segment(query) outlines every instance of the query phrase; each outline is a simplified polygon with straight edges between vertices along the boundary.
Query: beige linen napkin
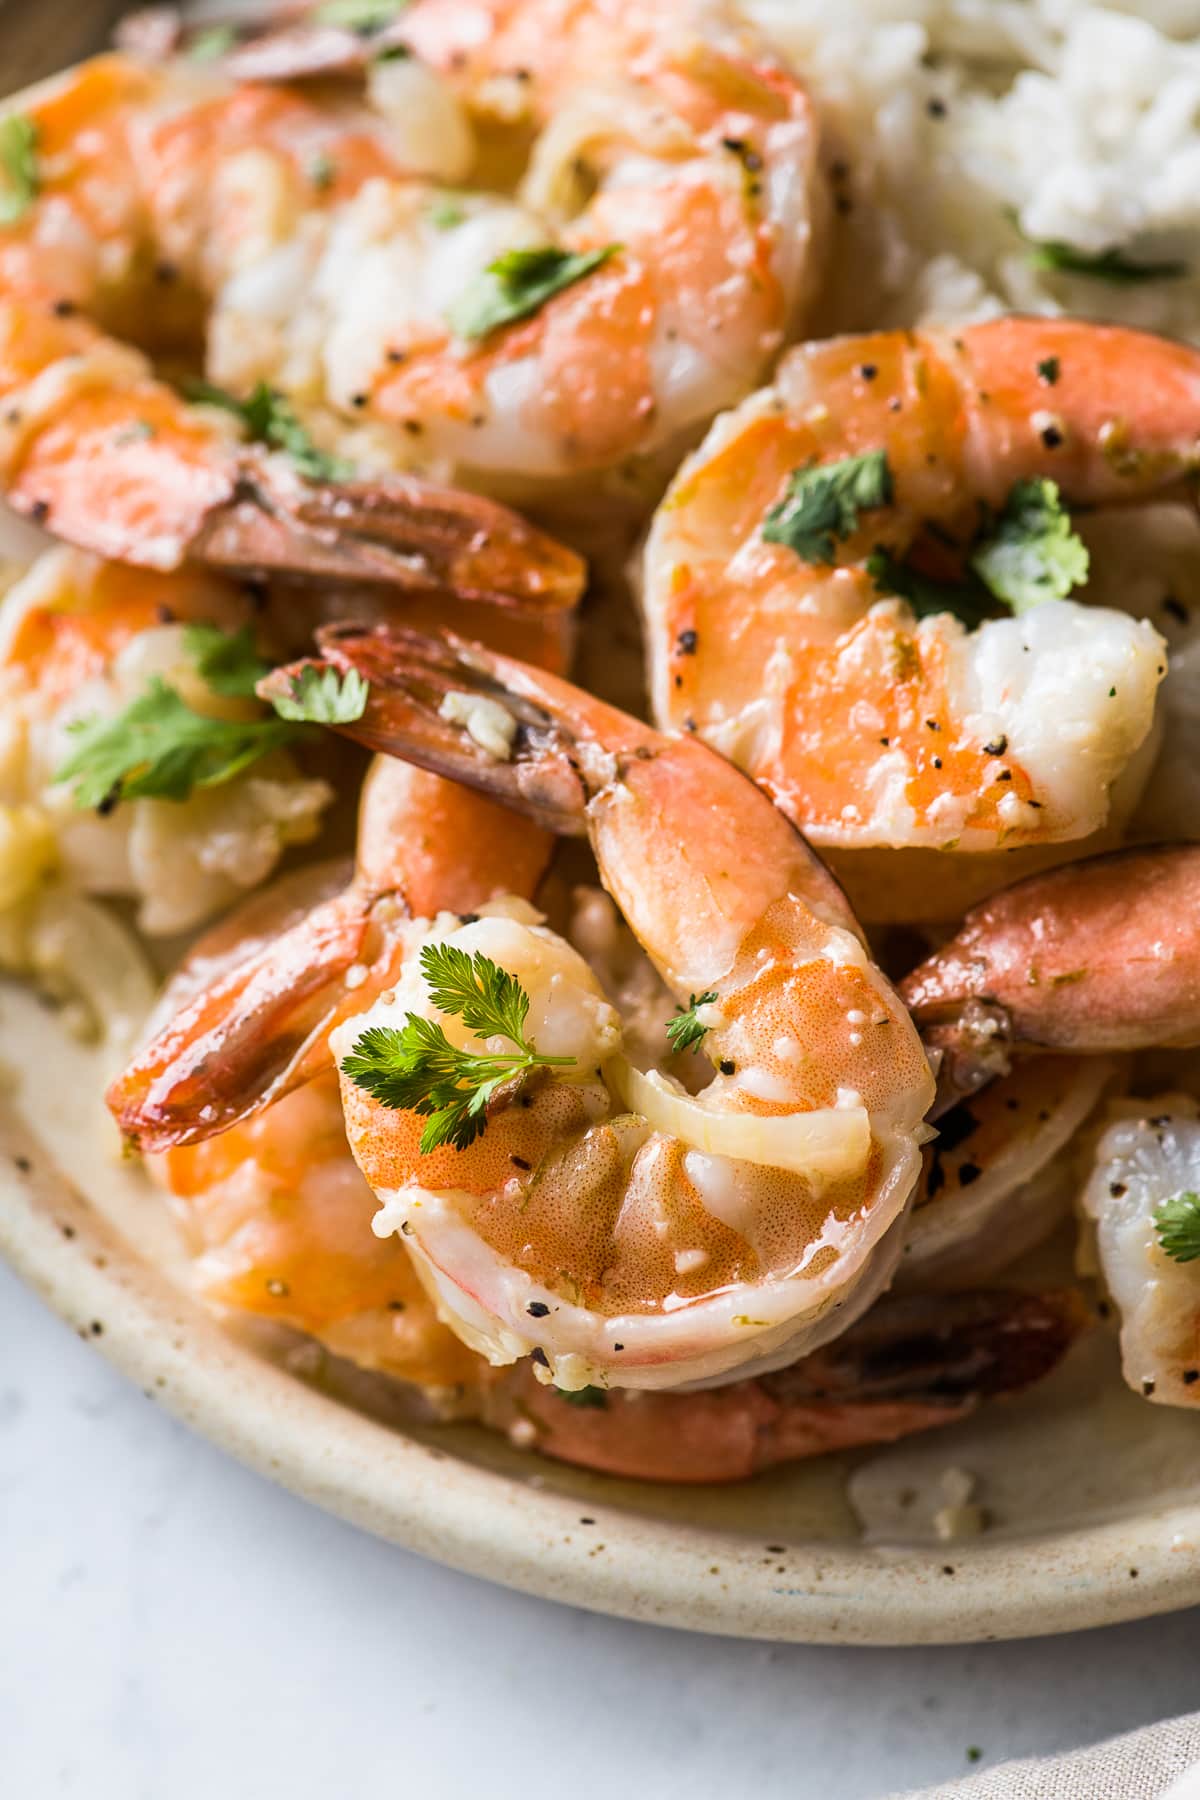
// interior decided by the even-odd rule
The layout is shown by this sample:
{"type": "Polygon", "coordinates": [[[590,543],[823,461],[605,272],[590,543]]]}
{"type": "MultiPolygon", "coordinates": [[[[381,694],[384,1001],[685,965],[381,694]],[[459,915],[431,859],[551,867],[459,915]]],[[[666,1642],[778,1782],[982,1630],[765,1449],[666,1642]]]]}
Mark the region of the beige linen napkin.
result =
{"type": "Polygon", "coordinates": [[[1137,1731],[1061,1757],[1008,1762],[966,1778],[905,1795],[893,1794],[886,1800],[1200,1800],[1200,1712],[1137,1731]]]}

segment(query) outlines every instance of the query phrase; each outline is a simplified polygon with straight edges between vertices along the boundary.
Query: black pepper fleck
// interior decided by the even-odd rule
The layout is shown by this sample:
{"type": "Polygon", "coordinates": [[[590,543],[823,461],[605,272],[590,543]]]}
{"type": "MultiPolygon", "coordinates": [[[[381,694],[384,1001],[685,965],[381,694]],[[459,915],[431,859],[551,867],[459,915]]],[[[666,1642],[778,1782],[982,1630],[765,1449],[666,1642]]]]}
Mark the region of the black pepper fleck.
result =
{"type": "Polygon", "coordinates": [[[676,641],[676,648],[679,654],[691,655],[696,653],[698,642],[698,633],[693,629],[682,630],[678,635],[676,641]]]}
{"type": "Polygon", "coordinates": [[[536,1318],[542,1318],[548,1316],[550,1309],[546,1303],[538,1301],[532,1301],[527,1304],[526,1310],[529,1316],[536,1318]]]}
{"type": "Polygon", "coordinates": [[[735,1061],[728,1059],[722,1059],[718,1065],[719,1070],[722,1074],[731,1075],[735,1072],[735,1061]]]}
{"type": "Polygon", "coordinates": [[[547,1368],[549,1367],[549,1360],[544,1350],[539,1347],[535,1347],[531,1352],[531,1357],[534,1363],[547,1368]]]}

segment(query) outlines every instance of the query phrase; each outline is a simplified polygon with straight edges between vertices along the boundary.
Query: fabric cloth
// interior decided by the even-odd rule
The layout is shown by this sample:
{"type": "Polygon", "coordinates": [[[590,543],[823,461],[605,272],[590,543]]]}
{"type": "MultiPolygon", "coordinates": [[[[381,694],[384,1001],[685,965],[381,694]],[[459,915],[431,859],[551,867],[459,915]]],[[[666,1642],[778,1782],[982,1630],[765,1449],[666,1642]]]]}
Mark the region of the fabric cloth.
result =
{"type": "Polygon", "coordinates": [[[1200,1800],[1200,1713],[1195,1713],[1059,1757],[1011,1761],[958,1780],[920,1791],[888,1796],[886,1800],[1200,1800]]]}

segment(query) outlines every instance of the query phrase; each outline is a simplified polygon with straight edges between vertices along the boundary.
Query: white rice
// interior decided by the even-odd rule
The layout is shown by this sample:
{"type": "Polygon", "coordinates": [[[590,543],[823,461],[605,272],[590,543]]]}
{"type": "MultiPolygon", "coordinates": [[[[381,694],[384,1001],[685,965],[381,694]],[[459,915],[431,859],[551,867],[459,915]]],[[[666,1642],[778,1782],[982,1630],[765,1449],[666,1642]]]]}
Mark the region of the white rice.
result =
{"type": "Polygon", "coordinates": [[[824,115],[843,211],[818,330],[966,320],[1014,310],[1105,318],[1200,341],[1200,0],[1130,0],[1126,5],[1080,0],[742,0],[743,8],[797,61],[824,115]],[[1188,276],[1127,285],[1035,268],[1028,241],[1060,241],[1089,256],[1117,248],[1135,262],[1185,262],[1188,276]]]}

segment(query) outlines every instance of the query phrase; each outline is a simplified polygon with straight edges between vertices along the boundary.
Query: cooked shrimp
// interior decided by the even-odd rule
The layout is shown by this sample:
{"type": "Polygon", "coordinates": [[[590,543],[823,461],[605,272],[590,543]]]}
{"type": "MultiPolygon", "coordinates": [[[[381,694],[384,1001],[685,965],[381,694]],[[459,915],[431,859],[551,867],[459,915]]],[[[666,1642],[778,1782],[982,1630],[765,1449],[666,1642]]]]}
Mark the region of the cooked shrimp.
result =
{"type": "Polygon", "coordinates": [[[1016,1392],[1050,1374],[1082,1331],[1088,1318],[1079,1296],[1069,1292],[1033,1294],[999,1290],[951,1296],[886,1298],[832,1343],[775,1374],[694,1394],[611,1392],[587,1397],[598,1404],[581,1405],[533,1380],[523,1369],[480,1390],[484,1419],[546,1456],[628,1478],[681,1483],[735,1482],[789,1461],[881,1443],[954,1422],[971,1413],[983,1398],[1016,1392]]]}
{"type": "Polygon", "coordinates": [[[1200,1043],[1200,938],[1195,919],[1200,890],[1200,847],[1177,845],[1091,859],[1018,884],[971,912],[958,933],[899,984],[930,1051],[940,1058],[937,1121],[944,1136],[932,1162],[945,1189],[928,1212],[917,1202],[909,1239],[914,1277],[982,1273],[998,1246],[1006,1250],[1013,1234],[1023,1249],[1040,1224],[1053,1224],[1068,1168],[1060,1157],[1119,1073],[1114,1054],[1200,1043]],[[963,1185],[964,1162],[970,1177],[966,1198],[954,1191],[963,1185]]]}
{"type": "Polygon", "coordinates": [[[1149,1100],[1124,1102],[1113,1107],[1114,1121],[1098,1142],[1093,1171],[1081,1197],[1084,1211],[1095,1222],[1101,1271],[1121,1315],[1122,1370],[1130,1388],[1157,1404],[1195,1407],[1200,1401],[1200,1261],[1172,1257],[1160,1229],[1159,1210],[1165,1203],[1200,1193],[1200,1106],[1188,1095],[1169,1094],[1149,1100]]]}
{"type": "Polygon", "coordinates": [[[477,1361],[435,1317],[404,1248],[396,1239],[381,1240],[371,1232],[373,1197],[348,1152],[336,1081],[331,1071],[246,1123],[195,1147],[174,1149],[154,1160],[153,1171],[169,1192],[194,1256],[194,1283],[208,1304],[224,1310],[263,1316],[311,1334],[335,1354],[424,1387],[444,1388],[476,1379],[477,1361]]]}
{"type": "Polygon", "coordinates": [[[331,1067],[329,1035],[338,1018],[362,1009],[395,979],[425,921],[446,913],[470,913],[497,894],[532,893],[545,866],[551,840],[535,826],[465,788],[387,758],[378,758],[367,777],[360,805],[357,864],[350,880],[341,864],[301,872],[254,899],[197,946],[164,995],[142,1048],[108,1092],[107,1101],[128,1141],[147,1153],[198,1142],[245,1120],[331,1067]]]}
{"type": "Polygon", "coordinates": [[[1012,1072],[938,1118],[938,1138],[926,1149],[924,1170],[908,1226],[896,1284],[926,1290],[987,1281],[1049,1236],[1069,1214],[1075,1187],[1073,1151],[1078,1134],[1114,1083],[1118,1065],[1109,1057],[1046,1056],[1018,1061],[1012,1072]]]}
{"type": "Polygon", "coordinates": [[[1007,1069],[1012,1052],[1051,1051],[1097,1054],[1200,1044],[1200,845],[1134,849],[1078,863],[1014,885],[969,913],[958,934],[904,979],[900,991],[929,1044],[944,1054],[938,1085],[950,1100],[973,1091],[1007,1069]]]}
{"type": "Polygon", "coordinates": [[[311,215],[339,214],[373,177],[398,176],[401,165],[363,122],[277,89],[234,88],[212,76],[151,68],[109,55],[94,60],[12,102],[9,122],[24,133],[24,165],[0,232],[0,484],[14,506],[71,542],[106,556],[168,570],[189,558],[217,565],[447,589],[484,597],[507,595],[552,605],[579,592],[577,560],[494,503],[405,477],[354,478],[312,445],[292,416],[262,422],[268,440],[291,445],[291,454],[246,444],[231,412],[191,402],[157,376],[146,352],[178,356],[194,350],[214,287],[242,278],[311,215]]]}
{"type": "MultiPolygon", "coordinates": [[[[402,118],[412,82],[439,79],[455,91],[478,138],[481,187],[508,186],[526,162],[514,199],[460,191],[443,201],[405,182],[375,180],[328,218],[329,230],[294,234],[220,292],[212,345],[214,376],[241,385],[262,378],[321,397],[344,419],[377,427],[374,443],[407,465],[447,467],[527,492],[669,446],[750,391],[799,318],[818,266],[812,243],[825,210],[812,105],[790,68],[725,0],[422,0],[366,47],[372,97],[402,118]],[[538,281],[489,326],[467,322],[461,306],[493,281],[487,267],[501,257],[548,251],[549,283],[539,300],[538,281]],[[377,63],[379,49],[401,41],[415,57],[377,63]],[[561,259],[604,257],[591,269],[561,259]]],[[[244,75],[285,77],[364,58],[364,40],[315,20],[235,53],[227,66],[244,75]]]]}
{"type": "MultiPolygon", "coordinates": [[[[1151,766],[1156,689],[1167,667],[1162,638],[1152,626],[1117,611],[1056,597],[970,630],[950,611],[955,600],[927,595],[930,581],[962,578],[979,541],[981,518],[1000,514],[1021,482],[1050,478],[1067,504],[1118,505],[1183,494],[1200,463],[1200,357],[1194,349],[1131,331],[1061,320],[1004,319],[948,333],[888,333],[803,345],[783,359],[774,386],[722,420],[680,472],[658,514],[646,549],[643,598],[656,718],[661,726],[693,730],[755,776],[814,843],[845,853],[881,847],[959,852],[917,862],[912,906],[953,914],[955,866],[962,854],[1029,852],[1092,837],[1127,812],[1151,766]],[[865,505],[850,500],[797,536],[803,551],[764,537],[764,523],[793,483],[873,457],[865,505]],[[924,582],[918,617],[905,599],[880,593],[924,582]]],[[[869,864],[884,917],[907,865],[895,856],[869,864]]],[[[1021,872],[988,855],[983,892],[1021,872]]],[[[835,866],[854,875],[854,858],[842,855],[835,866]]]]}
{"type": "MultiPolygon", "coordinates": [[[[668,1386],[791,1361],[847,1324],[889,1279],[918,1168],[922,1118],[934,1091],[925,1058],[905,1013],[867,954],[841,894],[784,819],[754,787],[699,743],[668,739],[560,681],[473,646],[350,628],[323,635],[325,661],[366,674],[371,688],[364,717],[347,731],[369,745],[424,761],[564,831],[589,834],[605,885],[680,1004],[711,992],[695,1019],[717,1073],[699,1095],[623,1057],[622,1024],[582,957],[515,901],[469,924],[428,929],[425,941],[485,955],[520,981],[530,1000],[530,1034],[542,1052],[575,1061],[493,1105],[485,1134],[467,1148],[420,1153],[421,1117],[386,1107],[343,1075],[350,1145],[383,1205],[378,1229],[403,1231],[450,1324],[498,1364],[529,1353],[559,1385],[668,1386]],[[499,739],[484,750],[469,730],[477,710],[495,722],[499,739]]],[[[340,1063],[371,1028],[439,1014],[410,948],[399,983],[332,1036],[340,1063]]]]}
{"type": "Polygon", "coordinates": [[[257,622],[249,598],[224,578],[197,568],[167,573],[125,568],[62,547],[43,554],[0,603],[0,907],[22,901],[52,872],[83,893],[132,897],[141,929],[154,936],[192,928],[268,876],[287,847],[313,839],[333,794],[327,781],[305,777],[289,751],[279,747],[218,787],[195,786],[185,799],[139,797],[82,810],[58,775],[73,749],[72,726],[87,719],[110,717],[145,693],[152,679],[169,679],[195,712],[235,720],[262,710],[218,695],[202,679],[187,649],[187,626],[201,622],[233,631],[257,622]]]}

